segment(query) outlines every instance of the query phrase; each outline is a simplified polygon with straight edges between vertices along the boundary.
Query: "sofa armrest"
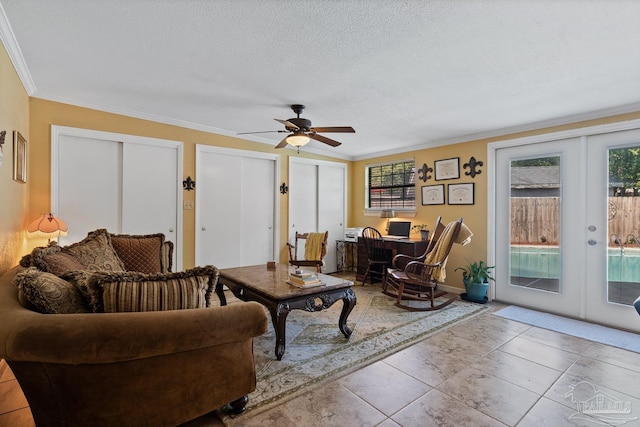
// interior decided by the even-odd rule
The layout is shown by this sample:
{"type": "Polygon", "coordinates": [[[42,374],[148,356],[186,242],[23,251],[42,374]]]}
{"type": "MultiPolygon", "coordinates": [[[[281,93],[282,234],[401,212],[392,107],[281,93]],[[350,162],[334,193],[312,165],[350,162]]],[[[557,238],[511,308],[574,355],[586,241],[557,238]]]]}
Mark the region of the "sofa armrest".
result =
{"type": "Polygon", "coordinates": [[[94,364],[133,360],[199,349],[253,338],[266,332],[268,319],[264,307],[256,302],[244,302],[221,307],[151,312],[129,313],[51,314],[40,314],[25,309],[13,319],[12,331],[6,339],[4,357],[8,360],[58,363],[65,364],[94,364]]]}

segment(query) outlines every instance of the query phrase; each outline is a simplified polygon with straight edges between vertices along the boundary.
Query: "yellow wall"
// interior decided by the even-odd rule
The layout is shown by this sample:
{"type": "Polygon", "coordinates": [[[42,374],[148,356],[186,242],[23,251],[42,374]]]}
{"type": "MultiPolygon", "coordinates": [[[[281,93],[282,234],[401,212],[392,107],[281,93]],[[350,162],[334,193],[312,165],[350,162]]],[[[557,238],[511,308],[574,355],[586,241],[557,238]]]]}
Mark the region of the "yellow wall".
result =
{"type": "MultiPolygon", "coordinates": [[[[0,130],[7,130],[7,136],[3,151],[4,157],[0,170],[0,273],[16,263],[18,259],[35,245],[45,243],[26,239],[24,231],[28,222],[41,213],[50,211],[50,128],[51,124],[182,141],[184,145],[184,177],[195,177],[195,143],[282,154],[280,181],[288,182],[288,156],[294,154],[294,150],[276,150],[266,145],[220,135],[199,131],[28,97],[5,50],[0,48],[0,85],[3,95],[0,99],[0,130]],[[12,180],[13,130],[19,130],[28,142],[28,181],[25,185],[12,180]]],[[[491,142],[576,128],[636,119],[640,119],[640,112],[475,141],[415,151],[407,153],[348,163],[348,227],[371,225],[383,229],[384,221],[379,218],[364,215],[364,168],[367,164],[414,157],[419,168],[425,162],[432,167],[435,160],[460,157],[461,179],[441,181],[447,183],[475,182],[475,206],[421,206],[419,186],[436,184],[433,178],[424,183],[418,180],[417,192],[418,202],[416,216],[409,219],[414,223],[432,224],[439,214],[448,222],[462,216],[474,233],[472,243],[465,247],[455,247],[449,262],[447,285],[461,287],[459,275],[452,270],[469,260],[486,259],[487,186],[486,181],[487,174],[486,145],[491,142]],[[483,161],[482,173],[473,179],[465,175],[462,166],[471,156],[483,161]]],[[[195,210],[184,210],[183,267],[188,268],[194,264],[195,210]]],[[[287,258],[283,243],[287,241],[288,219],[288,195],[280,195],[280,240],[281,244],[280,261],[284,262],[287,258]]],[[[301,152],[299,156],[327,160],[342,161],[301,152]]],[[[194,201],[195,193],[184,191],[184,199],[194,201]]]]}
{"type": "Polygon", "coordinates": [[[32,169],[28,166],[27,171],[28,175],[26,184],[13,181],[13,131],[18,130],[28,142],[27,146],[28,156],[34,151],[30,143],[29,122],[29,98],[4,48],[0,44],[0,86],[1,90],[0,103],[0,131],[6,131],[5,142],[2,146],[2,163],[0,167],[0,274],[17,263],[19,258],[25,251],[26,240],[24,231],[28,222],[28,203],[32,169]]]}
{"type": "MultiPolygon", "coordinates": [[[[48,212],[50,204],[50,155],[51,125],[55,125],[181,141],[184,149],[183,180],[188,176],[195,178],[195,145],[200,144],[281,154],[280,181],[288,182],[288,155],[344,162],[344,161],[302,152],[296,155],[294,150],[284,149],[274,150],[271,146],[227,136],[220,135],[99,111],[35,98],[30,99],[30,130],[32,142],[32,154],[30,161],[32,173],[30,208],[32,216],[42,212],[48,212]]],[[[183,268],[193,267],[195,260],[195,210],[183,210],[183,268]]],[[[288,238],[288,194],[280,196],[280,240],[281,244],[280,261],[285,263],[288,258],[284,245],[288,238]]],[[[184,191],[183,198],[195,202],[195,195],[195,191],[184,191]]]]}
{"type": "Polygon", "coordinates": [[[472,241],[469,245],[462,247],[455,245],[448,260],[447,277],[445,285],[463,289],[461,273],[453,270],[471,261],[487,260],[487,169],[489,165],[486,157],[488,143],[547,133],[630,120],[640,119],[640,112],[632,113],[548,128],[474,141],[437,147],[354,162],[350,166],[350,186],[352,197],[350,198],[348,227],[362,227],[371,226],[384,230],[386,220],[373,216],[364,215],[365,199],[365,167],[369,164],[412,158],[416,159],[416,167],[420,168],[424,162],[433,169],[434,161],[456,157],[460,157],[460,179],[437,181],[433,177],[425,182],[417,179],[416,192],[416,210],[415,217],[407,215],[406,220],[411,220],[412,224],[428,224],[431,231],[436,218],[440,215],[445,223],[461,217],[474,234],[472,241]],[[424,185],[445,184],[445,194],[448,183],[469,183],[475,183],[475,205],[453,205],[421,206],[420,186],[424,185]],[[470,169],[463,169],[463,165],[468,162],[471,156],[485,164],[479,168],[482,173],[472,178],[463,174],[470,169]]]}

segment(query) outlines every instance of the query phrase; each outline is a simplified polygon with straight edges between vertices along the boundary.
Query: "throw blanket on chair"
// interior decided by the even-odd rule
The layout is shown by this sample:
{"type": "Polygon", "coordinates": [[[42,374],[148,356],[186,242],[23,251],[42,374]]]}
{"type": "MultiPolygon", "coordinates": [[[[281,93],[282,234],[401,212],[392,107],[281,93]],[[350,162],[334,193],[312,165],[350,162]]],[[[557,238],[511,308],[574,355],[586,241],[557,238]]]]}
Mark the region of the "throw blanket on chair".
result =
{"type": "MultiPolygon", "coordinates": [[[[425,264],[433,264],[443,257],[446,251],[455,229],[456,221],[448,223],[432,251],[428,253],[425,260],[425,264]]],[[[467,226],[463,222],[459,232],[454,242],[463,246],[467,245],[471,240],[473,234],[467,226]]],[[[433,278],[440,283],[444,283],[446,276],[446,265],[448,257],[436,268],[433,274],[433,278]]]]}
{"type": "Polygon", "coordinates": [[[312,232],[308,234],[306,241],[305,248],[305,260],[322,260],[323,255],[323,245],[325,233],[316,233],[312,232]]]}

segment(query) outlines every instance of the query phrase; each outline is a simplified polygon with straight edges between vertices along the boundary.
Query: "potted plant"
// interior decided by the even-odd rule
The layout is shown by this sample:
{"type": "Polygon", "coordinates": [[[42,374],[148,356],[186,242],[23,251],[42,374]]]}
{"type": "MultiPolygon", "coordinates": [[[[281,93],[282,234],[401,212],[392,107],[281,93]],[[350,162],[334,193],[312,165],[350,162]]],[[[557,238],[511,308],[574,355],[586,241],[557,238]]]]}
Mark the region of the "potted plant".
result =
{"type": "Polygon", "coordinates": [[[488,266],[481,259],[480,261],[470,263],[466,266],[457,268],[454,271],[461,270],[463,275],[463,282],[465,286],[466,293],[460,296],[464,299],[475,302],[484,303],[488,300],[486,295],[489,284],[489,280],[495,280],[491,275],[490,269],[492,269],[496,266],[488,266]]]}
{"type": "Polygon", "coordinates": [[[425,224],[417,224],[412,226],[412,231],[415,232],[420,232],[422,241],[423,240],[428,240],[429,230],[428,231],[428,226],[425,224]]]}

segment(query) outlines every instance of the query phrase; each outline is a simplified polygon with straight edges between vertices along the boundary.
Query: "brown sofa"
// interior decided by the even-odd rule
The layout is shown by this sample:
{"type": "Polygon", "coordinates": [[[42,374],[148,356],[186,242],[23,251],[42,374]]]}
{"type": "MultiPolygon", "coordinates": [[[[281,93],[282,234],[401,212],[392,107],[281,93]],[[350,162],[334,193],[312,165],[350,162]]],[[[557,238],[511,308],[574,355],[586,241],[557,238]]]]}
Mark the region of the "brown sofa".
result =
{"type": "Polygon", "coordinates": [[[23,267],[15,267],[0,277],[0,357],[5,359],[14,373],[28,401],[37,426],[176,426],[231,403],[231,410],[242,411],[246,402],[246,395],[255,389],[256,380],[252,340],[267,331],[267,318],[264,307],[257,303],[239,303],[223,306],[161,311],[103,313],[44,314],[24,307],[14,280],[23,267]]]}

